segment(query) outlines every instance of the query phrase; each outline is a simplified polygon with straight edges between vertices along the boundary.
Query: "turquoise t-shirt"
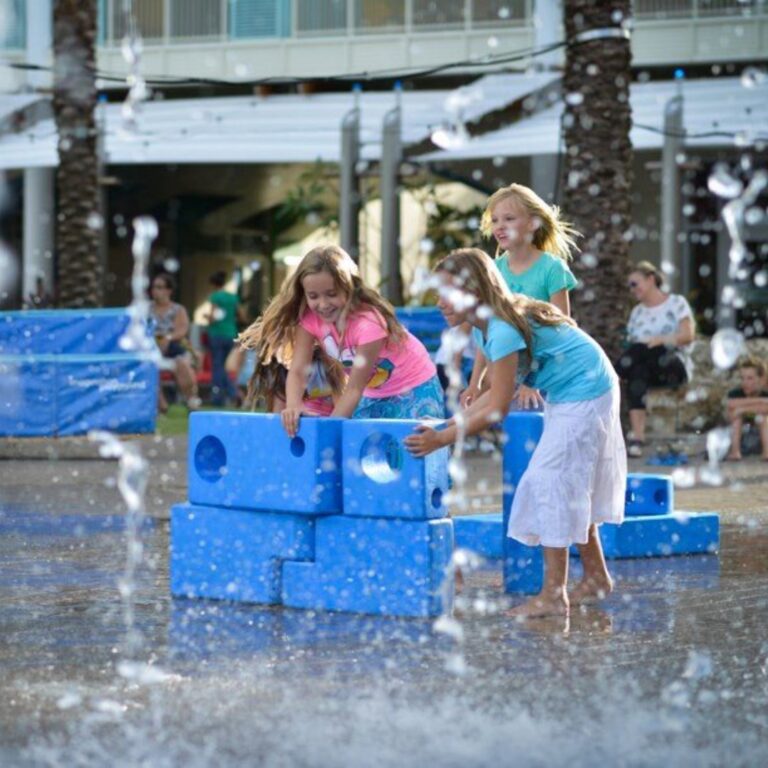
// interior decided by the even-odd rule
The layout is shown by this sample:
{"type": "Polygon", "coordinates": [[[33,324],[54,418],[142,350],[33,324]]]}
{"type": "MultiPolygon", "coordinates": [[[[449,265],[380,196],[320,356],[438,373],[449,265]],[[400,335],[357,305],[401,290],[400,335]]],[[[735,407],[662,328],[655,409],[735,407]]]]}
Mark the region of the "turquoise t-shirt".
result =
{"type": "Polygon", "coordinates": [[[520,274],[515,274],[510,271],[506,252],[495,259],[495,263],[511,291],[537,300],[548,301],[552,295],[563,289],[572,290],[577,284],[577,280],[563,260],[543,251],[539,258],[527,270],[520,274]]]}
{"type": "MultiPolygon", "coordinates": [[[[542,391],[546,401],[553,404],[589,400],[599,397],[611,389],[616,379],[614,369],[604,352],[592,338],[579,328],[565,324],[554,326],[540,326],[531,322],[533,337],[530,371],[524,378],[525,371],[519,369],[518,380],[525,378],[525,383],[542,391]]],[[[473,338],[489,361],[494,362],[515,352],[525,350],[525,340],[516,328],[504,321],[494,317],[490,319],[485,336],[479,328],[473,328],[473,338]]]]}
{"type": "Polygon", "coordinates": [[[209,299],[215,308],[221,311],[216,313],[217,319],[210,323],[207,330],[209,337],[219,338],[234,339],[238,334],[236,317],[237,313],[238,299],[236,295],[223,290],[219,290],[211,294],[209,299]]]}

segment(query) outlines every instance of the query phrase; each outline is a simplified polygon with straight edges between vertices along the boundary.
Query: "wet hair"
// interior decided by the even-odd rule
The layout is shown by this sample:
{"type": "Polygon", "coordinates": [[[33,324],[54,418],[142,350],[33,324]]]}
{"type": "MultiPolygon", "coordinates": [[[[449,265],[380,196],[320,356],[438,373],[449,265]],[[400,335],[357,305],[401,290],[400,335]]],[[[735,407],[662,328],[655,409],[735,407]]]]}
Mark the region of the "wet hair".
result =
{"type": "Polygon", "coordinates": [[[763,378],[766,374],[766,365],[764,361],[755,357],[746,357],[739,363],[738,370],[747,369],[753,369],[759,378],[763,378]]]}
{"type": "MultiPolygon", "coordinates": [[[[492,219],[493,211],[498,204],[509,199],[513,200],[525,209],[530,216],[539,220],[539,227],[533,232],[532,245],[538,249],[551,254],[566,262],[572,259],[573,253],[580,251],[575,239],[581,236],[572,224],[562,219],[558,206],[548,204],[529,188],[523,185],[513,183],[494,192],[487,201],[480,223],[481,231],[486,238],[492,237],[492,219]]],[[[501,247],[497,245],[496,256],[501,252],[501,247]]]]}
{"type": "Polygon", "coordinates": [[[343,249],[335,245],[323,245],[312,249],[303,257],[294,273],[284,281],[278,294],[274,297],[261,317],[238,337],[240,344],[248,349],[259,349],[261,359],[266,360],[283,355],[283,350],[292,348],[296,326],[308,307],[302,282],[306,276],[327,272],[332,277],[335,285],[346,297],[347,301],[341,317],[341,334],[343,338],[346,319],[359,311],[374,310],[385,327],[391,340],[398,344],[405,336],[405,331],[397,319],[393,307],[377,291],[365,285],[360,277],[357,265],[343,249]]]}
{"type": "Polygon", "coordinates": [[[453,251],[435,266],[434,271],[447,273],[458,279],[460,289],[472,294],[477,300],[479,305],[490,307],[494,316],[508,323],[518,330],[525,341],[528,354],[532,357],[532,337],[531,322],[544,326],[568,325],[575,326],[574,321],[549,302],[534,300],[523,295],[511,292],[490,257],[483,251],[477,248],[464,248],[453,251]]]}
{"type": "Polygon", "coordinates": [[[209,278],[209,283],[218,288],[221,288],[225,286],[227,278],[226,271],[220,270],[211,275],[209,278]]]}
{"type": "Polygon", "coordinates": [[[660,270],[650,262],[645,260],[633,265],[630,270],[630,273],[637,273],[641,274],[645,277],[653,277],[655,283],[657,288],[662,288],[664,281],[664,277],[660,270]]]}
{"type": "Polygon", "coordinates": [[[163,282],[165,287],[173,292],[176,290],[176,282],[172,275],[168,273],[161,272],[155,275],[150,282],[150,287],[155,281],[159,280],[163,282]]]}

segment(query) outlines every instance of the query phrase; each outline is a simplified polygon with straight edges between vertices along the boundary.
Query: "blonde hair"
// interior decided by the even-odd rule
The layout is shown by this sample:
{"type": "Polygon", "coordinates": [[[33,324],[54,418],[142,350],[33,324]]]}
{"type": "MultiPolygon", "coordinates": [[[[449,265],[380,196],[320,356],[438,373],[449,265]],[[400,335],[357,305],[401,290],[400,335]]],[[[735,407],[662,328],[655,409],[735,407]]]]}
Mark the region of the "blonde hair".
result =
{"type": "MultiPolygon", "coordinates": [[[[554,205],[550,206],[531,189],[523,185],[513,183],[494,192],[488,200],[481,218],[480,228],[483,235],[487,238],[492,237],[492,217],[494,208],[502,201],[512,199],[525,209],[529,215],[539,220],[540,224],[533,234],[532,245],[538,249],[554,255],[566,262],[572,259],[573,253],[580,250],[575,240],[582,235],[571,224],[560,217],[559,207],[554,205]]],[[[500,253],[501,247],[497,245],[496,256],[500,253]]]]}
{"type": "Polygon", "coordinates": [[[653,277],[657,288],[662,288],[664,281],[664,277],[661,271],[649,261],[642,261],[631,266],[630,274],[636,272],[641,274],[645,277],[653,277]]]}
{"type": "Polygon", "coordinates": [[[459,279],[461,288],[476,297],[479,305],[490,307],[494,316],[508,323],[518,330],[525,341],[528,354],[532,357],[532,338],[531,321],[543,326],[569,325],[575,326],[574,321],[549,302],[535,300],[520,294],[512,294],[490,257],[483,251],[477,248],[464,248],[453,251],[436,265],[434,272],[445,272],[459,279]]]}
{"type": "Polygon", "coordinates": [[[302,259],[294,273],[284,281],[278,293],[272,300],[261,317],[239,335],[238,342],[247,349],[258,349],[260,360],[267,362],[273,358],[283,360],[292,350],[296,325],[308,307],[302,282],[307,276],[325,272],[332,277],[337,288],[347,296],[347,302],[341,317],[342,340],[347,319],[359,311],[372,308],[378,315],[385,326],[391,340],[399,342],[404,338],[405,332],[395,315],[392,305],[380,296],[377,291],[365,285],[359,275],[358,267],[346,251],[335,245],[324,245],[312,249],[302,259]]]}

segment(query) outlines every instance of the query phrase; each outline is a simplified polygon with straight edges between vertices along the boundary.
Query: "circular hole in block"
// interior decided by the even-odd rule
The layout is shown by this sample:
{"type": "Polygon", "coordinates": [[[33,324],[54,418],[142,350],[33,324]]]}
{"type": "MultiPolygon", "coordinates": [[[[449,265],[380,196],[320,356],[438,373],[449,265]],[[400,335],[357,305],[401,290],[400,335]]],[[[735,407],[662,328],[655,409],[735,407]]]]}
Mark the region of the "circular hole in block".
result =
{"type": "Polygon", "coordinates": [[[654,504],[658,506],[662,506],[666,504],[667,500],[667,493],[666,489],[660,488],[654,492],[653,497],[654,504]]]}
{"type": "Polygon", "coordinates": [[[209,435],[200,440],[195,450],[194,459],[195,468],[199,476],[203,479],[209,482],[215,482],[219,480],[223,474],[226,467],[227,457],[225,446],[217,437],[209,435]]]}
{"type": "Polygon", "coordinates": [[[305,443],[303,439],[297,436],[292,439],[290,443],[290,450],[292,455],[297,458],[303,456],[305,452],[306,448],[305,443]]]}
{"type": "Polygon", "coordinates": [[[441,508],[443,496],[443,492],[440,488],[436,488],[432,491],[431,498],[431,503],[433,508],[437,509],[441,508]]]}
{"type": "Polygon", "coordinates": [[[360,465],[365,476],[377,483],[384,484],[396,481],[401,475],[403,460],[402,450],[397,440],[390,435],[379,433],[374,433],[365,440],[362,446],[360,454],[360,465]]]}

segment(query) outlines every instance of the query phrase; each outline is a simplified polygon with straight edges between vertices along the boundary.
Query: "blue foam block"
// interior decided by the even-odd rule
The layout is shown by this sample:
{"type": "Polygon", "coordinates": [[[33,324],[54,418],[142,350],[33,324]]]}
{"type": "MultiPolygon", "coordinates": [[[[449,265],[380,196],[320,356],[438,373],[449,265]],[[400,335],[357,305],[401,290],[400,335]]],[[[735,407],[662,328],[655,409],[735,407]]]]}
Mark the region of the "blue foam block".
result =
{"type": "Polygon", "coordinates": [[[535,594],[539,592],[543,583],[543,555],[540,547],[527,546],[506,536],[513,499],[515,490],[528,466],[543,431],[544,423],[543,413],[517,411],[509,414],[502,423],[506,439],[503,451],[503,516],[500,528],[503,544],[504,557],[503,572],[505,591],[512,594],[535,594]]]}
{"type": "Polygon", "coordinates": [[[21,436],[25,437],[54,435],[56,430],[56,373],[55,360],[52,356],[38,357],[0,356],[0,436],[21,436]]]}
{"type": "Polygon", "coordinates": [[[674,484],[670,476],[636,473],[630,473],[627,478],[625,514],[629,516],[661,515],[671,513],[674,509],[674,484]]]}
{"type": "Polygon", "coordinates": [[[719,515],[715,513],[699,513],[677,512],[672,514],[635,517],[627,517],[621,525],[602,525],[599,529],[604,552],[607,558],[625,558],[652,557],[717,552],[719,545],[719,515]]]}
{"type": "Polygon", "coordinates": [[[157,413],[158,370],[155,363],[132,355],[58,356],[56,367],[57,409],[57,434],[61,436],[84,434],[95,428],[126,434],[154,433],[157,413]]]}
{"type": "Polygon", "coordinates": [[[171,513],[171,557],[170,561],[171,593],[178,596],[211,598],[260,603],[279,603],[281,594],[281,562],[287,559],[310,559],[314,552],[314,521],[304,516],[237,510],[182,504],[173,507],[171,513]]]}
{"type": "Polygon", "coordinates": [[[488,559],[501,559],[503,555],[503,546],[502,513],[491,513],[487,514],[459,516],[453,518],[455,543],[456,548],[463,548],[471,550],[488,559]]]}
{"type": "Polygon", "coordinates": [[[189,426],[189,451],[188,466],[189,498],[192,503],[218,506],[316,515],[342,512],[341,476],[341,421],[335,419],[302,417],[297,437],[290,439],[282,427],[279,415],[270,414],[197,412],[191,415],[189,426]]]}
{"type": "Polygon", "coordinates": [[[445,574],[453,549],[453,526],[450,519],[432,520],[412,520],[348,517],[344,515],[316,519],[315,562],[284,562],[283,567],[283,604],[298,608],[399,616],[427,616],[439,614],[444,609],[442,588],[452,597],[452,581],[445,583],[445,574]]]}
{"type": "Polygon", "coordinates": [[[419,519],[440,518],[447,514],[442,498],[448,489],[448,449],[441,449],[424,458],[414,458],[403,445],[403,441],[420,422],[416,420],[372,420],[346,420],[343,426],[344,465],[343,472],[344,514],[354,516],[419,519]]]}

